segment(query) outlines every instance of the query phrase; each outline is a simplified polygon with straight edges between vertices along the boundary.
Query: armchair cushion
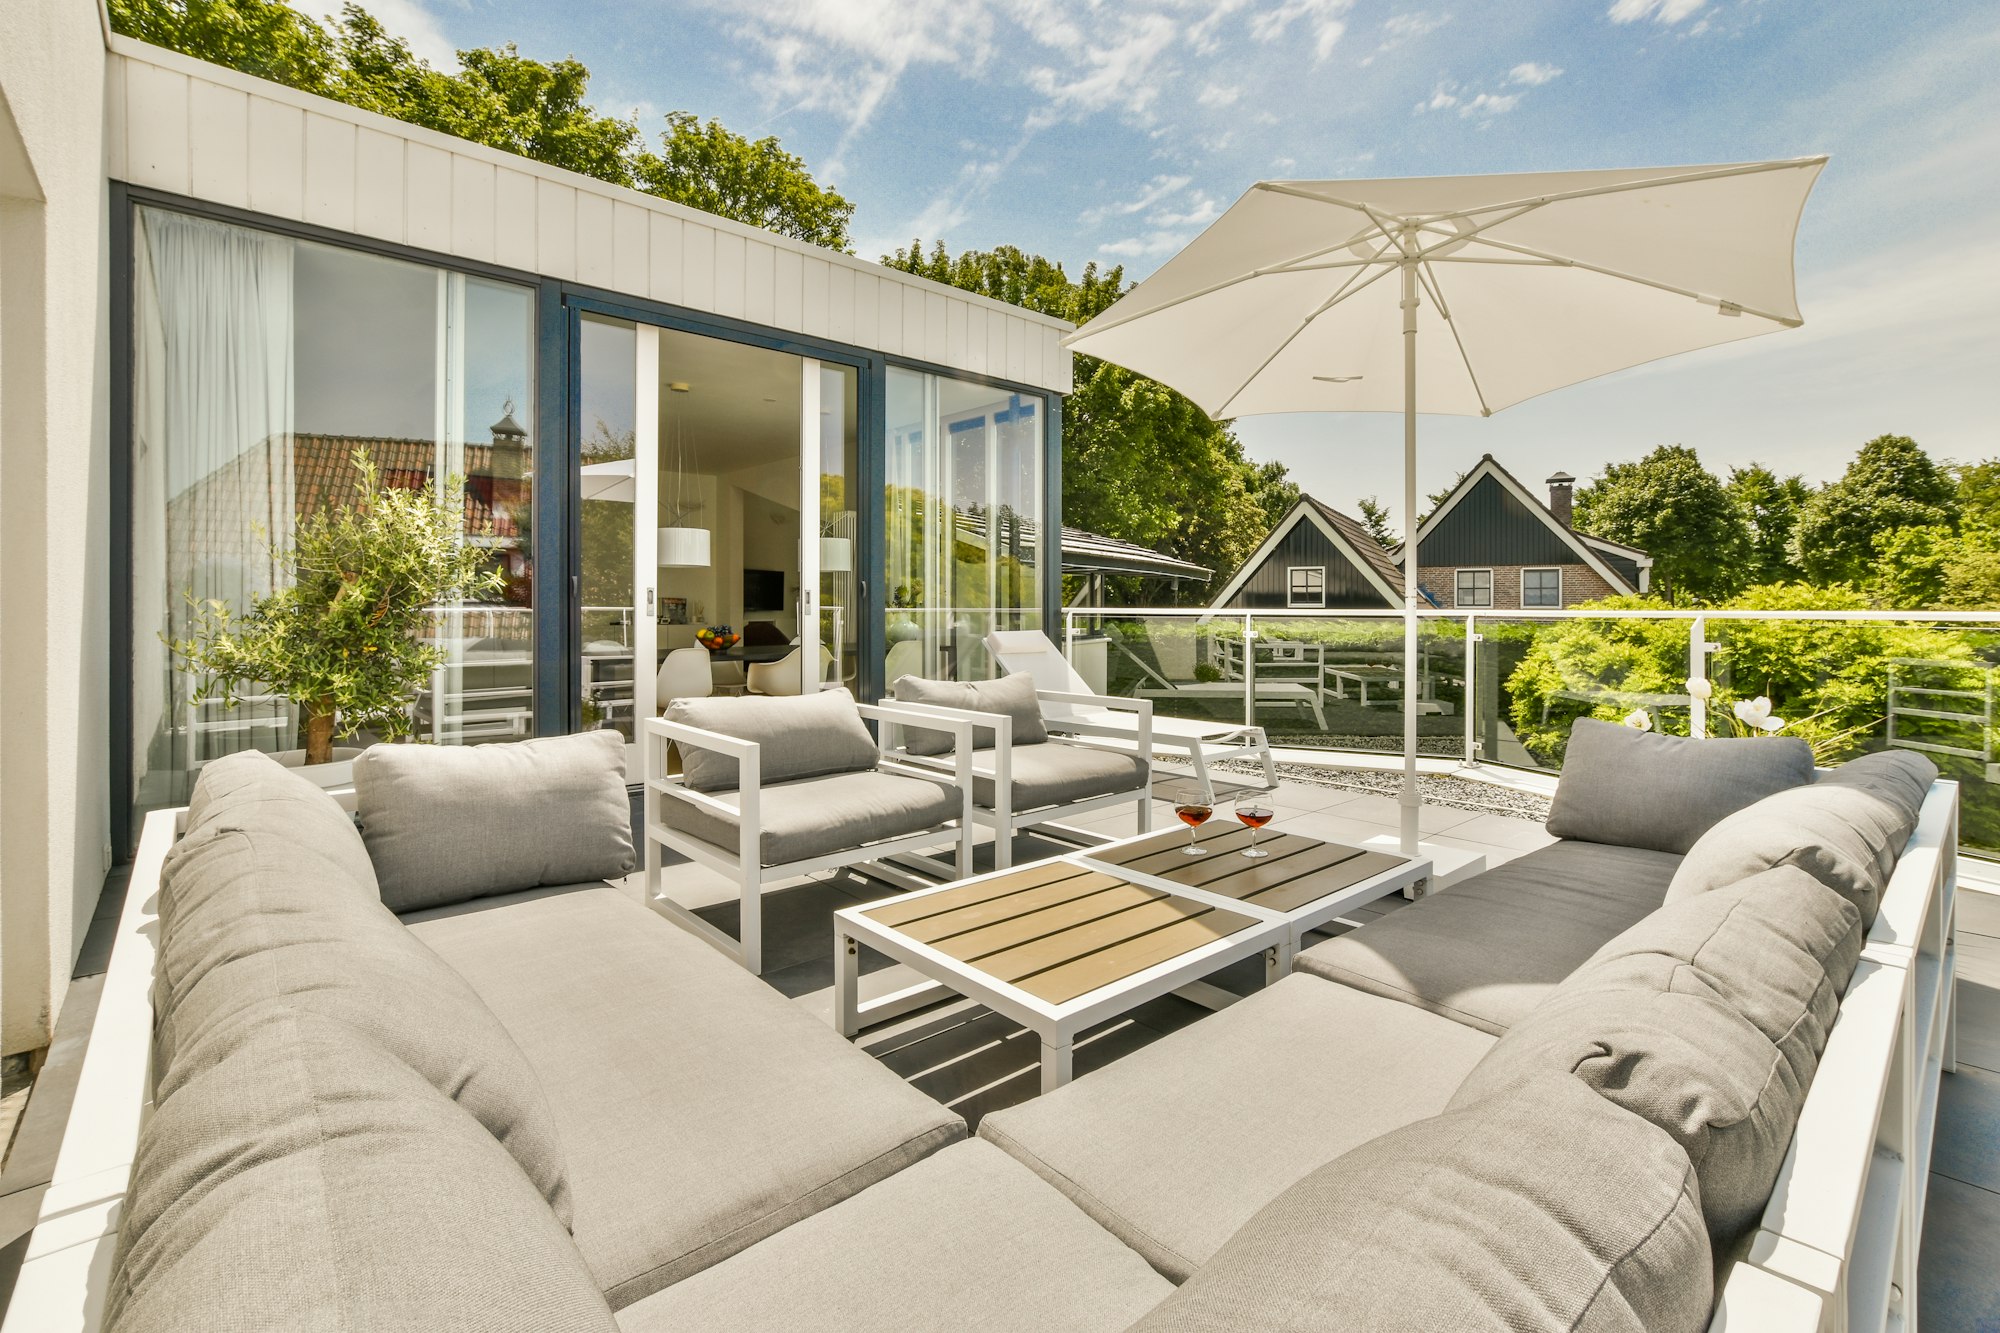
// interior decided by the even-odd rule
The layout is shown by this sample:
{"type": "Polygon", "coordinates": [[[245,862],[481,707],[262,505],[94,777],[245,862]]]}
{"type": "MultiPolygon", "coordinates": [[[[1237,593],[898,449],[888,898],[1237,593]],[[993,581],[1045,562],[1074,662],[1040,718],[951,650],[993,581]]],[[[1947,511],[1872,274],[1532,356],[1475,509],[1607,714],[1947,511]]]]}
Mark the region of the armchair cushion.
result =
{"type": "MultiPolygon", "coordinates": [[[[960,814],[960,800],[954,791],[938,782],[881,771],[831,774],[760,788],[760,858],[763,865],[783,865],[940,827],[960,814]]],[[[659,802],[660,821],[673,829],[734,853],[738,848],[740,820],[683,797],[665,792],[659,802]]],[[[732,792],[715,795],[734,809],[740,808],[740,794],[732,792]]]]}
{"type": "Polygon", "coordinates": [[[1560,838],[1686,854],[1703,833],[1728,816],[1769,795],[1812,782],[1814,769],[1811,747],[1796,737],[1697,740],[1642,732],[1585,717],[1574,723],[1547,825],[1548,833],[1560,838]]]}
{"type": "Polygon", "coordinates": [[[575,735],[479,746],[379,745],[368,748],[355,762],[356,794],[363,835],[386,907],[398,914],[543,885],[623,877],[635,864],[624,768],[624,741],[616,731],[598,730],[575,735]]]}
{"type": "MultiPolygon", "coordinates": [[[[1011,742],[1016,747],[1040,744],[1048,739],[1033,676],[1012,675],[990,680],[966,682],[928,680],[914,675],[903,675],[892,684],[898,701],[1005,715],[1012,719],[1011,742]]],[[[905,746],[912,755],[934,755],[954,752],[956,740],[947,733],[907,727],[902,731],[905,746]]],[[[996,739],[991,728],[975,729],[975,749],[993,748],[996,739]]]]}
{"type": "MultiPolygon", "coordinates": [[[[1149,771],[1145,757],[1087,746],[1057,742],[1014,751],[1011,757],[1011,809],[1018,812],[1065,804],[1096,797],[1140,790],[1146,785],[1149,771]]],[[[995,808],[995,780],[990,762],[980,760],[985,775],[974,773],[975,803],[984,808],[995,808]]]]}
{"type": "MultiPolygon", "coordinates": [[[[874,769],[880,754],[849,693],[841,688],[794,696],[724,697],[677,699],[665,714],[672,721],[760,745],[759,781],[764,786],[829,774],[861,772],[874,769]]],[[[680,745],[682,771],[689,789],[706,793],[733,791],[739,786],[739,764],[735,757],[690,745],[680,745]]]]}

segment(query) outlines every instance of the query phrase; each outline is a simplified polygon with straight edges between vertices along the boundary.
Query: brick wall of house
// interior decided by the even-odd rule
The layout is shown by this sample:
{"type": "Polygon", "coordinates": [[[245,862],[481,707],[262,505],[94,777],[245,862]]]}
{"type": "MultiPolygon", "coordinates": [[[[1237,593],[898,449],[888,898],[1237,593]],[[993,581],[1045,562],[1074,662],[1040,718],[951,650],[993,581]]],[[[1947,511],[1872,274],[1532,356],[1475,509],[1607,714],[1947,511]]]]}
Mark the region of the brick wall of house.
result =
{"type": "MultiPolygon", "coordinates": [[[[1564,607],[1615,595],[1617,591],[1603,577],[1585,564],[1560,565],[1562,601],[1564,607]]],[[[1520,609],[1521,566],[1494,566],[1493,571],[1493,600],[1491,609],[1502,610],[1520,609]]],[[[1421,566],[1420,581],[1445,608],[1456,609],[1456,567],[1421,566]]],[[[1545,565],[1530,568],[1550,568],[1545,565]]]]}

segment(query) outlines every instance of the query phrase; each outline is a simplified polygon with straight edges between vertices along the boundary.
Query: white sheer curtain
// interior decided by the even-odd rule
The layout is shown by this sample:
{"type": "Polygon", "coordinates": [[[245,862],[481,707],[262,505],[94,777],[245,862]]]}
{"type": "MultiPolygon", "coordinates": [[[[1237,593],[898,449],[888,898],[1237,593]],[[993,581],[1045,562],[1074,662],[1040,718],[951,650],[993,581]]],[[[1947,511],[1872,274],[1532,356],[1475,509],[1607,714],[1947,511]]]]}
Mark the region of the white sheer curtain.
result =
{"type": "Polygon", "coordinates": [[[248,705],[225,717],[216,706],[190,711],[191,679],[176,669],[159,636],[179,637],[188,630],[188,597],[220,600],[239,612],[280,577],[273,552],[290,542],[295,504],[291,437],[293,426],[293,243],[284,237],[147,207],[135,229],[135,341],[133,509],[135,629],[135,774],[142,778],[157,766],[184,772],[203,757],[248,745],[277,750],[294,744],[282,705],[248,705]]]}

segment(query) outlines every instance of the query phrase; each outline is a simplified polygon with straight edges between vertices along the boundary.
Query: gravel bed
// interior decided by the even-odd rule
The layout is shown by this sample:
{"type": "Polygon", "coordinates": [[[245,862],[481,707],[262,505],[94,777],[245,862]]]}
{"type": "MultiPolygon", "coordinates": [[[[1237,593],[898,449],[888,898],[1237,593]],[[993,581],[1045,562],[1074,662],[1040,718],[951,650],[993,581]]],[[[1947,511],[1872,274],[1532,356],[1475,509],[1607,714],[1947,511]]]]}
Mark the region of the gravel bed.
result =
{"type": "MultiPolygon", "coordinates": [[[[1523,791],[1454,776],[1419,774],[1419,786],[1425,803],[1462,810],[1547,822],[1550,799],[1536,792],[1523,791]]],[[[1301,784],[1394,797],[1401,791],[1401,772],[1334,769],[1319,766],[1280,762],[1276,767],[1282,780],[1301,784]]],[[[1262,776],[1262,766],[1253,762],[1229,760],[1211,766],[1214,770],[1262,776]]]]}

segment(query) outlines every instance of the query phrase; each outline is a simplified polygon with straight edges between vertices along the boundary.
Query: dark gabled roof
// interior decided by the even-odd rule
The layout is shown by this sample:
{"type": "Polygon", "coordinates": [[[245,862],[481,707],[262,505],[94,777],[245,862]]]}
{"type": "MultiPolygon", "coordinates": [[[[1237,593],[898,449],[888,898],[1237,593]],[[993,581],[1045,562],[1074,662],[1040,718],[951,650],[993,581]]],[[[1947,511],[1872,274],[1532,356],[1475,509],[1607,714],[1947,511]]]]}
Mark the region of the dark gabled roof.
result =
{"type": "Polygon", "coordinates": [[[1401,566],[1375,538],[1366,525],[1309,495],[1302,493],[1301,500],[1312,506],[1325,521],[1339,531],[1349,544],[1400,597],[1403,589],[1401,566]]]}
{"type": "Polygon", "coordinates": [[[1301,521],[1309,519],[1331,535],[1336,545],[1347,548],[1358,563],[1359,572],[1383,585],[1375,590],[1387,592],[1387,605],[1401,605],[1403,587],[1400,567],[1377,543],[1365,525],[1301,491],[1298,501],[1267,532],[1259,545],[1225,581],[1222,590],[1212,599],[1212,606],[1222,606],[1234,597],[1272,554],[1286,535],[1301,521]]]}
{"type": "Polygon", "coordinates": [[[1514,496],[1548,529],[1583,557],[1582,563],[1594,566],[1633,592],[1639,591],[1639,570],[1651,561],[1646,551],[1586,534],[1563,524],[1536,493],[1527,488],[1488,453],[1472,469],[1468,470],[1449,494],[1433,510],[1418,533],[1421,539],[1425,529],[1434,528],[1469,490],[1489,475],[1514,496]]]}

